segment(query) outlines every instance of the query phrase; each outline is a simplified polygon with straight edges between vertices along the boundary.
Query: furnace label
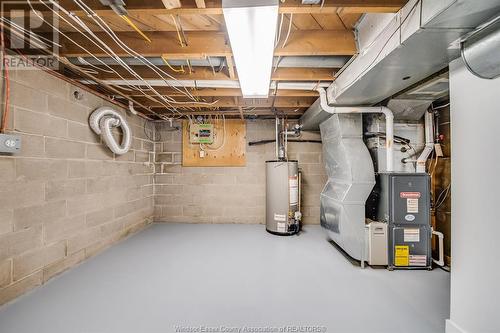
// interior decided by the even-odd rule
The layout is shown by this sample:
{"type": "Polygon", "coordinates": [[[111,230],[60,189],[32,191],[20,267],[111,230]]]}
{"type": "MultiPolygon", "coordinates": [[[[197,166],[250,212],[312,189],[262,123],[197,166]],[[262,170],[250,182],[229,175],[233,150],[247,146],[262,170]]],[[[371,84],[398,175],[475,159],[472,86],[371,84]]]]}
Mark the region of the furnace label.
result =
{"type": "Polygon", "coordinates": [[[420,240],[420,229],[404,229],[404,242],[419,242],[420,240]]]}
{"type": "Polygon", "coordinates": [[[417,199],[408,198],[407,201],[407,212],[410,213],[418,213],[419,211],[419,200],[417,199]]]}
{"type": "Polygon", "coordinates": [[[409,246],[403,245],[405,246],[400,245],[396,245],[398,246],[395,246],[395,252],[394,261],[395,266],[409,266],[409,246]]]}

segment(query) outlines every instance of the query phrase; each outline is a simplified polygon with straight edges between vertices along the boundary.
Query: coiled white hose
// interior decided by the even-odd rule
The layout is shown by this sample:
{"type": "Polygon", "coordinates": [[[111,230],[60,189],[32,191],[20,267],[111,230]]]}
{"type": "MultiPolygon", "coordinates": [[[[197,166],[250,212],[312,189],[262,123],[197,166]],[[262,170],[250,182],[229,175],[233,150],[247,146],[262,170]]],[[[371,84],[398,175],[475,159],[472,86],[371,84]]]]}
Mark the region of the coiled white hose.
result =
{"type": "Polygon", "coordinates": [[[96,134],[101,135],[104,142],[112,152],[118,155],[122,155],[128,152],[131,146],[132,139],[131,130],[125,119],[121,114],[109,107],[105,106],[97,109],[91,114],[89,121],[89,125],[96,134]],[[121,127],[123,134],[123,138],[121,144],[118,144],[112,134],[112,129],[115,127],[121,127]]]}

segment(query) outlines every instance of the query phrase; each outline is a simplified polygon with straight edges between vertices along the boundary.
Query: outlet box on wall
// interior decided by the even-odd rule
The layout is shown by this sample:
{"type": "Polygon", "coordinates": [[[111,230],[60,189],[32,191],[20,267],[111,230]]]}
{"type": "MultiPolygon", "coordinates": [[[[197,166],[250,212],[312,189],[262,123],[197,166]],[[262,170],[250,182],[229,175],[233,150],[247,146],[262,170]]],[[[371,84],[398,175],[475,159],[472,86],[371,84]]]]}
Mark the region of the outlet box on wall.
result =
{"type": "Polygon", "coordinates": [[[21,148],[21,137],[17,135],[0,134],[0,153],[15,153],[20,152],[21,148]]]}

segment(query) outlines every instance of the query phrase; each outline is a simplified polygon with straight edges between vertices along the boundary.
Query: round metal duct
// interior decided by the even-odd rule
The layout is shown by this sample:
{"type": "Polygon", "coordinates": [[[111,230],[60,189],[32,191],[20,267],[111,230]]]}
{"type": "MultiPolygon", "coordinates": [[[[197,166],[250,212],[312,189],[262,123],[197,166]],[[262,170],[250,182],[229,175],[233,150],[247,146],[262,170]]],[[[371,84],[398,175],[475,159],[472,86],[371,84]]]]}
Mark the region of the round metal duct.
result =
{"type": "Polygon", "coordinates": [[[461,49],[462,59],[471,73],[481,78],[488,79],[493,79],[500,76],[500,16],[498,16],[478,29],[467,38],[461,45],[461,49]]]}

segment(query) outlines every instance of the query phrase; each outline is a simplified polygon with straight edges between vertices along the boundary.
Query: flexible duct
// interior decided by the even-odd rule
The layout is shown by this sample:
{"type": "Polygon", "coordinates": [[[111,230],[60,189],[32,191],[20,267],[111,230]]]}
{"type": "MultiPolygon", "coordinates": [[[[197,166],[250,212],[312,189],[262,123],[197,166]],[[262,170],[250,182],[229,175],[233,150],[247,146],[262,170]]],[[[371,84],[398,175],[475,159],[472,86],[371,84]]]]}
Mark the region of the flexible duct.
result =
{"type": "Polygon", "coordinates": [[[96,134],[101,135],[104,142],[112,152],[118,155],[122,155],[128,152],[131,146],[132,139],[131,130],[125,119],[121,114],[109,107],[104,106],[97,109],[92,113],[89,120],[89,124],[91,128],[96,134]],[[118,144],[112,133],[112,129],[116,127],[121,127],[123,134],[123,138],[121,144],[118,144]]]}
{"type": "Polygon", "coordinates": [[[327,97],[325,89],[318,89],[320,97],[320,104],[322,109],[327,112],[332,114],[345,113],[381,113],[385,115],[386,125],[386,149],[387,153],[386,157],[387,165],[387,171],[391,173],[394,169],[393,156],[394,130],[394,117],[392,111],[386,107],[341,107],[331,106],[328,104],[327,97]]]}

